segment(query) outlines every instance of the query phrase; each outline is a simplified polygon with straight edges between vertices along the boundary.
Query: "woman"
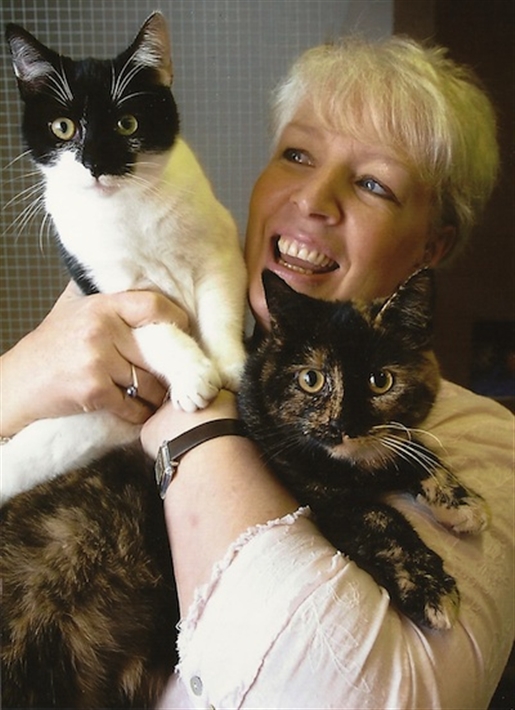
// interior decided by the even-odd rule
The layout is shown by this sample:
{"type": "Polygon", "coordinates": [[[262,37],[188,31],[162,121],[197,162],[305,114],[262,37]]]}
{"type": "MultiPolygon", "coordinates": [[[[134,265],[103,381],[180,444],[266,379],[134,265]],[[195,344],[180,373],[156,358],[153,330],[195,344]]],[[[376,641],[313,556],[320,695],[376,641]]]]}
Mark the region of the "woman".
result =
{"type": "MultiPolygon", "coordinates": [[[[182,611],[180,673],[172,678],[161,708],[216,707],[364,708],[487,707],[513,642],[512,573],[513,463],[511,414],[492,403],[446,383],[426,426],[440,439],[457,474],[486,497],[492,511],[492,527],[478,538],[460,539],[442,529],[413,502],[398,497],[393,500],[414,524],[425,541],[442,556],[462,591],[462,608],[456,625],[449,633],[426,633],[401,616],[369,576],[331,547],[299,506],[266,469],[250,440],[229,435],[208,440],[184,454],[164,500],[182,611]]],[[[465,71],[451,64],[440,51],[426,51],[415,43],[394,39],[376,45],[356,41],[313,49],[301,57],[276,95],[274,152],[252,192],[246,246],[250,282],[249,297],[259,330],[267,328],[267,312],[260,281],[262,268],[272,268],[297,290],[321,299],[386,296],[420,265],[436,266],[456,252],[493,185],[496,168],[495,123],[490,104],[465,71]]],[[[122,392],[131,382],[131,362],[142,368],[128,328],[159,318],[184,317],[166,302],[140,294],[94,297],[94,335],[87,340],[87,361],[97,352],[99,333],[109,333],[101,359],[81,369],[102,375],[90,378],[86,396],[75,393],[64,363],[48,362],[60,391],[51,395],[49,404],[20,409],[10,396],[5,436],[36,416],[104,405],[139,422],[148,414],[141,402],[138,410],[125,410],[122,392]]],[[[164,405],[143,427],[142,442],[153,457],[161,444],[208,420],[236,416],[234,396],[224,392],[205,410],[189,415],[164,405]]],[[[69,293],[62,297],[46,323],[29,336],[41,360],[54,351],[56,331],[87,306],[69,293]]],[[[12,393],[29,371],[30,347],[22,341],[8,356],[6,370],[12,393]]],[[[163,396],[155,380],[141,372],[140,393],[152,406],[163,396]]],[[[35,373],[34,393],[48,375],[35,373]]]]}

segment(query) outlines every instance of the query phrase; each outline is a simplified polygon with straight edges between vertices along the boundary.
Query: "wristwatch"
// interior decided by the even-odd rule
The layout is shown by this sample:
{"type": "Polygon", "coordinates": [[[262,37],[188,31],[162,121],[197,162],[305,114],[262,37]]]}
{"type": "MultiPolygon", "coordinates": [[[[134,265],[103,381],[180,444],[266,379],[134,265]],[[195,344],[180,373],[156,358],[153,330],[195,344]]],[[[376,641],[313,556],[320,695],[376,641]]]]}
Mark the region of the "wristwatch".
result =
{"type": "Polygon", "coordinates": [[[163,442],[159,448],[155,464],[155,477],[160,497],[164,499],[169,486],[176,473],[181,457],[189,451],[202,443],[214,438],[227,435],[246,436],[242,424],[238,419],[227,418],[213,420],[199,425],[171,440],[163,442]]]}

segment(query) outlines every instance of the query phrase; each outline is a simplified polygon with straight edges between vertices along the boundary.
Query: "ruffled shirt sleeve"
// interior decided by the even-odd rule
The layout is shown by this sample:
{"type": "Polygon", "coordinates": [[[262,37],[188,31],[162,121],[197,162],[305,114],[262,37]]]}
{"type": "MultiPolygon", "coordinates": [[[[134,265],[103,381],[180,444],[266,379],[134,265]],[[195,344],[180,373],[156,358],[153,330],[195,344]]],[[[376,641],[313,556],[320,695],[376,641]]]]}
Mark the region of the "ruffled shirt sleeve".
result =
{"type": "Polygon", "coordinates": [[[367,573],[334,548],[321,536],[304,508],[289,516],[249,530],[232,545],[223,560],[216,566],[209,584],[197,591],[196,599],[181,625],[179,639],[180,663],[158,707],[164,710],[184,708],[326,708],[351,709],[486,708],[506,662],[514,637],[514,417],[499,405],[446,382],[425,428],[439,440],[440,454],[465,483],[486,497],[493,518],[488,530],[477,536],[454,536],[434,520],[431,513],[403,494],[389,498],[409,519],[426,543],[443,557],[447,571],[456,577],[461,595],[460,617],[451,631],[434,632],[418,628],[391,605],[386,591],[378,586],[367,573]]]}

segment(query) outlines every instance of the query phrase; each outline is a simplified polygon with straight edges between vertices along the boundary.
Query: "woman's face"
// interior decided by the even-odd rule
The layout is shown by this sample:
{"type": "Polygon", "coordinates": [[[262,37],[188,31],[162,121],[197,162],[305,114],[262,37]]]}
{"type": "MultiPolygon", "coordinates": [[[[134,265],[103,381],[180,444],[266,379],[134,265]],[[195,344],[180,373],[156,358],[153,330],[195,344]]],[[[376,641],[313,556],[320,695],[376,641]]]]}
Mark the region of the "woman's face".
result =
{"type": "Polygon", "coordinates": [[[251,199],[245,250],[250,279],[249,292],[250,304],[259,323],[266,327],[268,319],[260,274],[266,267],[278,274],[295,290],[323,300],[344,300],[356,297],[367,299],[390,295],[400,283],[421,265],[435,265],[446,251],[446,239],[432,230],[432,193],[400,159],[379,144],[365,143],[322,126],[308,103],[300,108],[285,128],[272,158],[255,185],[251,199]]]}

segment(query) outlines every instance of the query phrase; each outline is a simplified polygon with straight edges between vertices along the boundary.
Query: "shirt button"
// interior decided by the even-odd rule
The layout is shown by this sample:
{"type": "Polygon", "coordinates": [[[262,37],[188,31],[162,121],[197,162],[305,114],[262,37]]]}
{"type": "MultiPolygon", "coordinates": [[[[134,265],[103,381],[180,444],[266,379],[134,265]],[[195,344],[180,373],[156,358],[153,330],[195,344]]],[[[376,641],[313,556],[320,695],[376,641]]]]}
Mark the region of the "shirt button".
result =
{"type": "Polygon", "coordinates": [[[201,678],[197,676],[193,676],[190,680],[190,686],[193,692],[196,696],[200,696],[202,694],[203,690],[203,684],[201,678]]]}

